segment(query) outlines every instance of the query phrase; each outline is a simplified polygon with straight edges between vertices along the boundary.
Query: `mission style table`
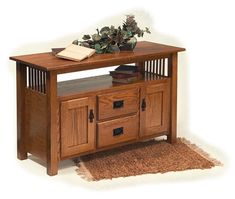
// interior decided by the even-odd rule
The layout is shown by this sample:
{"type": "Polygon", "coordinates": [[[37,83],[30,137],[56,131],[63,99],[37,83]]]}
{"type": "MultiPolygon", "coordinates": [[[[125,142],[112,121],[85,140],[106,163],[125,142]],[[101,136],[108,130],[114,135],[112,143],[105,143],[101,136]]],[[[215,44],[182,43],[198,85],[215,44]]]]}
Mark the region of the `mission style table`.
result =
{"type": "Polygon", "coordinates": [[[169,142],[173,144],[176,140],[177,116],[177,53],[186,49],[144,41],[138,42],[134,51],[125,51],[109,54],[97,54],[87,59],[80,62],[75,62],[57,58],[50,53],[43,53],[28,55],[10,57],[10,59],[16,61],[17,79],[17,144],[18,158],[21,160],[27,159],[28,153],[32,154],[44,161],[47,166],[47,173],[50,175],[56,175],[58,171],[58,163],[62,160],[116,147],[159,136],[166,135],[169,142]],[[65,73],[94,69],[132,63],[137,65],[142,77],[134,83],[127,84],[113,83],[111,75],[104,75],[61,82],[57,82],[57,75],[65,73]]]}

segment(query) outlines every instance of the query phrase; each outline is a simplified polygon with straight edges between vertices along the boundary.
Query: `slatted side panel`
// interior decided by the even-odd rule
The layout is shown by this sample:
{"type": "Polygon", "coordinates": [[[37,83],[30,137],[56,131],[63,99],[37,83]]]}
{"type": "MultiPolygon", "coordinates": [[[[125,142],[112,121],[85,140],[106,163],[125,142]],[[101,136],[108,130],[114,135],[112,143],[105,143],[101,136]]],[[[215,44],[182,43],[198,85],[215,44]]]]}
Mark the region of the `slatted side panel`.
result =
{"type": "Polygon", "coordinates": [[[144,66],[145,68],[145,72],[153,74],[158,75],[158,76],[169,77],[169,58],[160,58],[158,59],[145,61],[144,66]]]}
{"type": "Polygon", "coordinates": [[[32,67],[31,66],[27,66],[27,87],[32,90],[37,91],[37,92],[45,94],[46,92],[46,72],[32,67]]]}

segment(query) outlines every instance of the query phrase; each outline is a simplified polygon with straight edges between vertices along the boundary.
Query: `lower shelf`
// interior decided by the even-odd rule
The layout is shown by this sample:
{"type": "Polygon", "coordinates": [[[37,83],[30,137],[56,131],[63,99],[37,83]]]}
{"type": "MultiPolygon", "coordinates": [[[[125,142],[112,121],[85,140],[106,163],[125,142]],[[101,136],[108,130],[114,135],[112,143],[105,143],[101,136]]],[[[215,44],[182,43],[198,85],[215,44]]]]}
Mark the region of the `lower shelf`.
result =
{"type": "Polygon", "coordinates": [[[69,96],[95,91],[111,89],[117,87],[128,87],[134,84],[138,84],[140,83],[153,81],[154,82],[169,79],[168,77],[158,76],[158,75],[146,72],[142,78],[135,82],[129,84],[117,83],[112,82],[112,77],[109,75],[104,75],[92,77],[84,78],[73,80],[58,82],[57,86],[58,96],[59,99],[63,99],[69,96]]]}

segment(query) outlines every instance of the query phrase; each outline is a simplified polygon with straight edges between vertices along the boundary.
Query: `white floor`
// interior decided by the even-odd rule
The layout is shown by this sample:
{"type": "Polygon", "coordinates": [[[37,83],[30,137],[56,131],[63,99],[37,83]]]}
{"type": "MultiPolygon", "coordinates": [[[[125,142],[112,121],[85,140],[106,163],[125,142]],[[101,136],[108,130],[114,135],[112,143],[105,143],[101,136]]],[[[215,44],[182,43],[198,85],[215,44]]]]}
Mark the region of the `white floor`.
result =
{"type": "MultiPolygon", "coordinates": [[[[23,161],[17,160],[13,154],[6,161],[2,161],[1,176],[2,187],[1,194],[6,194],[9,198],[17,193],[17,195],[25,198],[36,198],[51,197],[55,198],[59,197],[64,198],[78,198],[82,196],[88,197],[93,196],[97,198],[103,197],[120,198],[125,196],[137,198],[148,197],[152,197],[156,198],[160,196],[166,198],[178,197],[185,198],[211,198],[215,196],[222,198],[231,198],[235,196],[232,187],[232,183],[234,176],[234,172],[231,167],[231,162],[235,159],[229,159],[227,154],[216,146],[212,146],[201,139],[191,137],[187,138],[196,143],[202,148],[221,161],[225,165],[222,167],[216,167],[212,169],[200,170],[192,170],[180,172],[171,172],[164,174],[153,174],[109,180],[104,180],[96,182],[88,182],[77,175],[75,171],[76,167],[72,161],[68,160],[61,163],[58,176],[50,177],[46,175],[46,169],[42,166],[34,161],[32,161],[33,157],[23,161]]],[[[230,142],[226,144],[229,146],[230,142]]]]}

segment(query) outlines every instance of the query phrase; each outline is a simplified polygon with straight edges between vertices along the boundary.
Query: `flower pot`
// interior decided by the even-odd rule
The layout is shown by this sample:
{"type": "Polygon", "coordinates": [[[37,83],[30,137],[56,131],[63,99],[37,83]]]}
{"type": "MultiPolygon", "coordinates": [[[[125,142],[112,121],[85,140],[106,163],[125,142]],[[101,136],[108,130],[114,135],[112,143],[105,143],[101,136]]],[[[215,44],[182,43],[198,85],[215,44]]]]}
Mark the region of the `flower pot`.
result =
{"type": "Polygon", "coordinates": [[[120,51],[133,51],[137,43],[137,39],[134,37],[133,37],[125,43],[121,43],[119,46],[120,51]]]}

